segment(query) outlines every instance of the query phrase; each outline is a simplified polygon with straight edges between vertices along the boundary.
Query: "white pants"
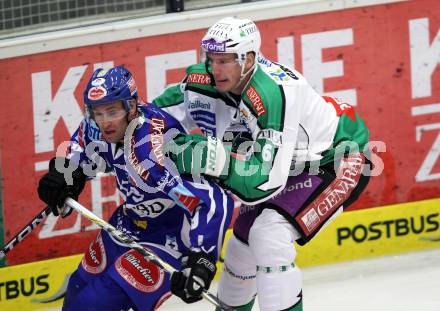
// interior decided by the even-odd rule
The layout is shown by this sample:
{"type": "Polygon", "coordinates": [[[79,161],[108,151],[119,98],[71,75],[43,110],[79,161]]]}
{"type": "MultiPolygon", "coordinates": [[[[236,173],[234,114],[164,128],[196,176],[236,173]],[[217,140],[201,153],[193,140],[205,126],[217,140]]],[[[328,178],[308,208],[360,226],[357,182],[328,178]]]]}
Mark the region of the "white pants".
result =
{"type": "Polygon", "coordinates": [[[247,304],[257,293],[260,310],[265,311],[277,311],[285,309],[294,305],[301,300],[300,295],[302,287],[302,278],[300,269],[293,265],[296,253],[293,243],[300,236],[294,227],[275,211],[270,209],[265,209],[256,219],[249,232],[249,246],[232,236],[227,245],[224,267],[219,282],[218,295],[221,300],[232,306],[239,306],[247,304]]]}

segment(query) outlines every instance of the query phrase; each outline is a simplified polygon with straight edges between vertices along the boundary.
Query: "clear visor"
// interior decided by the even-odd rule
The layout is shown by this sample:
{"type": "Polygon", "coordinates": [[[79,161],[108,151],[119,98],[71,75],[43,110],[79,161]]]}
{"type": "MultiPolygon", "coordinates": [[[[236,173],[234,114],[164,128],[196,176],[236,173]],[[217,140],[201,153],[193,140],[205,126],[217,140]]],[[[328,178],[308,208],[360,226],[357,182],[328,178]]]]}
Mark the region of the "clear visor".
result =
{"type": "Polygon", "coordinates": [[[112,108],[107,110],[103,110],[95,109],[91,108],[91,117],[97,122],[114,121],[122,118],[126,116],[128,112],[125,109],[121,108],[112,108]]]}
{"type": "Polygon", "coordinates": [[[205,64],[206,64],[209,71],[210,72],[211,72],[213,67],[218,67],[225,68],[232,67],[238,64],[238,65],[242,65],[240,61],[238,59],[236,54],[229,53],[227,54],[216,53],[215,55],[219,55],[221,57],[210,57],[210,53],[206,54],[205,64]]]}

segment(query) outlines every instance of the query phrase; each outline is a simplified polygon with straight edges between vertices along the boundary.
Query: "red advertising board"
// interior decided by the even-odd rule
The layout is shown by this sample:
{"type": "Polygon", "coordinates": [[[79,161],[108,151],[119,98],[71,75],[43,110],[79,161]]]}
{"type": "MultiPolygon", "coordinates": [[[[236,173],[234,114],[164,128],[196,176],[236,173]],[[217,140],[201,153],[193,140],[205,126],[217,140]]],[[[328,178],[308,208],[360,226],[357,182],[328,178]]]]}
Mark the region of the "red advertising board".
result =
{"type": "MultiPolygon", "coordinates": [[[[437,197],[440,193],[440,66],[440,6],[437,0],[418,0],[256,22],[262,34],[262,52],[267,58],[280,61],[293,66],[304,74],[318,91],[336,94],[352,102],[371,130],[371,139],[385,142],[386,150],[379,144],[379,155],[384,164],[384,172],[372,179],[366,191],[352,209],[366,208],[437,197]]],[[[5,240],[9,239],[45,206],[39,201],[36,191],[38,180],[47,167],[47,161],[54,155],[57,145],[71,136],[81,118],[82,104],[82,91],[95,66],[124,65],[133,72],[142,98],[150,99],[157,95],[165,85],[179,81],[184,76],[184,67],[198,60],[198,45],[205,29],[107,43],[0,60],[0,93],[2,97],[0,108],[0,136],[3,203],[5,240]]],[[[8,255],[8,265],[83,252],[96,232],[89,222],[74,216],[60,220],[49,218],[41,228],[8,255]]],[[[87,186],[80,201],[107,218],[117,203],[112,177],[104,177],[87,186]]]]}

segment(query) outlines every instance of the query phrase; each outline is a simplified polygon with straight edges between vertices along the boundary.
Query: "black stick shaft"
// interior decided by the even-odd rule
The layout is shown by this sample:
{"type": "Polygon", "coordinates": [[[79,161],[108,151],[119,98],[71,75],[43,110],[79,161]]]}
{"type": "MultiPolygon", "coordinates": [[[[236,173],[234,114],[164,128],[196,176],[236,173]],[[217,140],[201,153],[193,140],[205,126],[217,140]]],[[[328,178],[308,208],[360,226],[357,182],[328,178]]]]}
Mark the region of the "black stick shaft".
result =
{"type": "Polygon", "coordinates": [[[0,260],[4,258],[8,252],[10,252],[17,244],[21,242],[51,213],[51,209],[48,205],[47,207],[36,215],[22,230],[4,245],[0,251],[0,260]]]}

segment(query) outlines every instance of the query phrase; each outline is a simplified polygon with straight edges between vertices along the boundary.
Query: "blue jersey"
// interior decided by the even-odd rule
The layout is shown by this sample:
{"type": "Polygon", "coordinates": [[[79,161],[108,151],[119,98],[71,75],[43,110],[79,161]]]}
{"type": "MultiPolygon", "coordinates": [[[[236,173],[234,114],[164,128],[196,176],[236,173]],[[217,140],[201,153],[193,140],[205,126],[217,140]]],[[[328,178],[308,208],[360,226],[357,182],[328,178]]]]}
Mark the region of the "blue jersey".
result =
{"type": "Polygon", "coordinates": [[[172,162],[164,156],[163,145],[177,133],[184,131],[179,122],[167,113],[153,105],[138,105],[139,117],[130,123],[126,132],[124,143],[113,144],[102,140],[100,131],[96,123],[91,118],[85,118],[72,137],[72,143],[68,157],[81,165],[86,174],[90,176],[98,170],[115,173],[117,187],[124,201],[122,215],[135,223],[140,224],[135,232],[128,232],[141,241],[158,244],[182,253],[190,251],[203,251],[218,259],[224,235],[231,219],[233,208],[233,200],[223,189],[213,182],[202,178],[196,182],[189,178],[181,178],[175,171],[172,162]]]}

